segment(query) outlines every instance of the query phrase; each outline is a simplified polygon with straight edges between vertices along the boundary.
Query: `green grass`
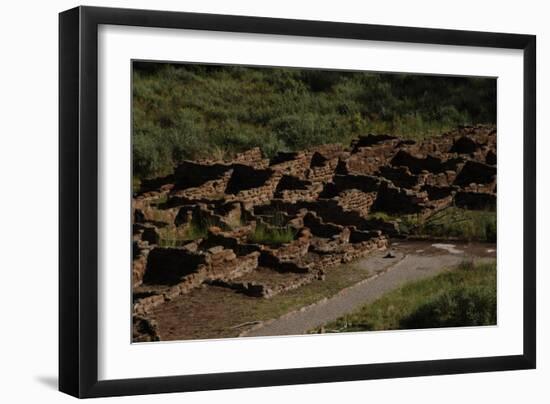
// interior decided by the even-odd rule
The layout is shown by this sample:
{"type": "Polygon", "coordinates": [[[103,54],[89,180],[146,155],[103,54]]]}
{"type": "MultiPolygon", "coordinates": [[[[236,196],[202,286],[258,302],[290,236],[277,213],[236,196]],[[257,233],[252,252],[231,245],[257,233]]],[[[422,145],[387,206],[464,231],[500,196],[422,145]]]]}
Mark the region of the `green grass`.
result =
{"type": "Polygon", "coordinates": [[[207,218],[201,217],[196,218],[192,218],[194,219],[188,224],[186,233],[189,240],[194,240],[199,238],[203,238],[207,237],[209,228],[215,225],[213,221],[207,218]]]}
{"type": "Polygon", "coordinates": [[[184,226],[175,227],[173,226],[168,226],[163,228],[159,228],[159,245],[162,247],[175,247],[180,246],[190,241],[196,240],[200,238],[206,238],[208,235],[208,229],[215,224],[207,218],[201,218],[194,218],[191,222],[184,226]]]}
{"type": "Polygon", "coordinates": [[[435,237],[450,237],[468,241],[496,242],[497,233],[496,212],[492,211],[479,211],[469,210],[452,207],[436,213],[424,221],[420,221],[417,227],[413,229],[413,232],[419,235],[425,235],[435,237]]]}
{"type": "Polygon", "coordinates": [[[267,157],[281,151],[299,150],[315,145],[330,143],[340,143],[348,145],[351,139],[368,132],[389,133],[406,138],[423,139],[453,128],[458,124],[494,123],[496,114],[496,80],[491,79],[328,71],[286,68],[251,68],[235,66],[180,65],[139,62],[134,64],[133,81],[133,172],[137,180],[169,174],[177,163],[185,159],[230,157],[240,151],[259,146],[267,157]]]}
{"type": "Polygon", "coordinates": [[[431,278],[409,283],[397,290],[388,293],[376,301],[311,332],[315,333],[326,332],[344,332],[447,327],[492,325],[496,324],[496,263],[491,263],[475,265],[471,263],[464,263],[457,269],[453,271],[448,271],[431,278]]]}
{"type": "Polygon", "coordinates": [[[266,225],[262,223],[258,223],[255,228],[254,232],[249,235],[248,240],[253,243],[273,245],[278,245],[290,242],[294,240],[296,234],[296,230],[288,226],[282,227],[278,227],[266,225]]]}
{"type": "Polygon", "coordinates": [[[151,203],[151,205],[156,206],[161,205],[167,202],[168,200],[168,194],[166,193],[162,193],[158,198],[154,199],[151,203]]]}
{"type": "Polygon", "coordinates": [[[387,222],[397,222],[398,226],[400,232],[404,234],[411,234],[418,228],[421,221],[422,220],[419,215],[412,214],[402,215],[397,215],[379,211],[377,212],[373,212],[368,215],[368,219],[376,219],[383,220],[387,222]]]}
{"type": "Polygon", "coordinates": [[[369,214],[368,218],[371,219],[378,219],[386,221],[393,221],[398,219],[397,217],[387,213],[378,211],[379,212],[373,212],[369,214]]]}
{"type": "Polygon", "coordinates": [[[138,178],[134,176],[132,176],[132,192],[136,193],[140,191],[141,187],[141,180],[138,178]]]}
{"type": "Polygon", "coordinates": [[[168,227],[158,228],[159,238],[159,246],[168,248],[169,247],[177,247],[182,245],[190,239],[187,233],[187,229],[184,227],[166,226],[168,227]]]}

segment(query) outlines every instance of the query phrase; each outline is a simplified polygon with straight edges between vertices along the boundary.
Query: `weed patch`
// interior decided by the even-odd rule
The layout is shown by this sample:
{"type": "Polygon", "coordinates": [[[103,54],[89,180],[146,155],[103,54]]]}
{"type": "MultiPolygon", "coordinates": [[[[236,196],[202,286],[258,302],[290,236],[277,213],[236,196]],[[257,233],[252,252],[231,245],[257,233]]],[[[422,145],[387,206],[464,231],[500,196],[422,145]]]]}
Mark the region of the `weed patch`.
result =
{"type": "Polygon", "coordinates": [[[274,245],[278,245],[286,243],[293,241],[296,235],[296,230],[288,226],[280,227],[270,226],[262,223],[258,223],[253,233],[248,238],[250,242],[263,244],[274,245]]]}

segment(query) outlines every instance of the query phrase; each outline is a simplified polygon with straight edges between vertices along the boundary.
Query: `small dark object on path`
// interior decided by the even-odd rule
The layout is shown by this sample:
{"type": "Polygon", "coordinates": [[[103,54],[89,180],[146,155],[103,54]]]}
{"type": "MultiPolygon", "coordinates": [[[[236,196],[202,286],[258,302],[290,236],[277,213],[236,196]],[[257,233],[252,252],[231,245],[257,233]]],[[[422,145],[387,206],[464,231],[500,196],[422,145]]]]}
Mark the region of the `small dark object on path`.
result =
{"type": "Polygon", "coordinates": [[[391,252],[393,251],[388,251],[388,253],[383,257],[386,258],[395,258],[395,255],[391,252]]]}

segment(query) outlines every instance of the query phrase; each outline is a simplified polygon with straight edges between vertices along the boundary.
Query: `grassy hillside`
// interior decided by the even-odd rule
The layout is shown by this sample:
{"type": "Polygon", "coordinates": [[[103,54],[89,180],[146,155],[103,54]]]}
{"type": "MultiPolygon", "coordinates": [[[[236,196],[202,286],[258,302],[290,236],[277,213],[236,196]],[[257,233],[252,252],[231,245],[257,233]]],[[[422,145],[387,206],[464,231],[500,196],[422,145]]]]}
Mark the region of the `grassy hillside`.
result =
{"type": "Polygon", "coordinates": [[[223,158],[258,145],[268,157],[278,152],[302,149],[312,145],[337,142],[346,144],[359,134],[385,132],[408,138],[419,138],[431,136],[453,128],[458,124],[481,123],[494,123],[496,114],[496,81],[492,79],[447,77],[280,68],[252,68],[235,66],[180,65],[139,62],[134,64],[133,79],[133,153],[134,175],[137,180],[168,174],[180,160],[204,157],[223,158]]]}

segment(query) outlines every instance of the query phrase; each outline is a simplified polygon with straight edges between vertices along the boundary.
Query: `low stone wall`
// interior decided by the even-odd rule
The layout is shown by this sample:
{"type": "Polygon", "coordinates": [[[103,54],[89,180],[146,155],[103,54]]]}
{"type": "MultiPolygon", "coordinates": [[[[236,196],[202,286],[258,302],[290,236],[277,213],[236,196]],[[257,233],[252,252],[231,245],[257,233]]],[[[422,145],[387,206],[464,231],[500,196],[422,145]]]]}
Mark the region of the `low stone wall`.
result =
{"type": "Polygon", "coordinates": [[[153,284],[171,285],[179,283],[187,276],[198,272],[200,266],[206,264],[206,255],[194,253],[182,248],[165,248],[157,247],[152,249],[149,253],[147,261],[147,268],[143,280],[144,283],[153,284]]]}
{"type": "Polygon", "coordinates": [[[167,198],[168,193],[167,192],[153,192],[138,196],[132,200],[132,212],[133,222],[136,223],[152,222],[172,224],[177,213],[177,209],[161,209],[159,202],[167,198]]]}
{"type": "Polygon", "coordinates": [[[247,165],[252,167],[256,169],[266,169],[269,165],[269,160],[264,158],[261,151],[259,147],[256,147],[241,153],[238,153],[232,161],[233,164],[238,164],[247,165]]]}
{"type": "Polygon", "coordinates": [[[154,248],[149,255],[149,262],[152,263],[151,256],[157,252],[167,265],[157,262],[150,264],[153,274],[144,277],[144,285],[148,283],[155,285],[168,285],[159,292],[143,298],[134,303],[134,314],[145,315],[158,306],[178,296],[189,292],[205,282],[217,280],[224,281],[240,276],[257,268],[260,252],[253,252],[244,256],[237,257],[232,250],[221,247],[213,247],[205,253],[192,253],[184,249],[168,249],[154,248]]]}
{"type": "Polygon", "coordinates": [[[271,298],[283,292],[293,290],[308,284],[317,279],[321,279],[322,275],[314,272],[309,272],[300,275],[299,277],[288,277],[287,281],[274,284],[263,283],[258,281],[241,281],[238,279],[231,281],[221,281],[217,280],[210,283],[213,285],[229,288],[248,296],[262,298],[271,298]]]}
{"type": "Polygon", "coordinates": [[[312,166],[307,170],[305,172],[305,178],[312,182],[316,182],[325,183],[331,181],[335,173],[336,168],[339,160],[336,158],[326,161],[323,165],[317,166],[312,166]]]}
{"type": "Polygon", "coordinates": [[[207,260],[207,278],[210,280],[217,279],[221,280],[232,279],[257,268],[258,264],[259,252],[252,252],[244,256],[237,257],[233,250],[214,247],[209,250],[210,254],[207,260]]]}
{"type": "Polygon", "coordinates": [[[391,139],[390,141],[377,143],[370,146],[353,146],[353,150],[352,153],[345,163],[347,172],[352,174],[373,175],[378,172],[381,167],[388,164],[391,159],[395,155],[396,151],[397,142],[391,139]]]}
{"type": "MultiPolygon", "coordinates": [[[[425,185],[441,187],[445,187],[449,186],[453,184],[457,176],[457,172],[452,170],[447,170],[444,172],[435,174],[427,172],[422,172],[419,176],[419,185],[425,185]]],[[[460,165],[456,168],[459,170],[463,167],[460,165]]]]}
{"type": "Polygon", "coordinates": [[[270,200],[273,199],[276,188],[282,176],[282,174],[275,172],[271,172],[270,176],[260,186],[239,190],[235,193],[228,194],[224,197],[226,201],[236,201],[243,202],[244,205],[248,207],[269,203],[270,200]]]}
{"type": "Polygon", "coordinates": [[[290,153],[279,153],[270,161],[270,168],[274,171],[279,173],[282,175],[287,175],[303,179],[305,179],[305,172],[309,169],[311,154],[304,152],[294,152],[290,153]]]}
{"type": "Polygon", "coordinates": [[[343,175],[335,175],[330,183],[326,184],[320,197],[325,198],[332,198],[337,196],[343,192],[351,190],[358,190],[366,193],[377,192],[381,182],[379,178],[367,175],[347,174],[343,175]]]}
{"type": "Polygon", "coordinates": [[[323,189],[323,184],[300,179],[289,175],[283,175],[277,185],[273,197],[277,198],[289,203],[295,203],[301,201],[315,201],[323,189]]]}
{"type": "Polygon", "coordinates": [[[133,249],[132,272],[132,284],[134,288],[142,284],[144,274],[146,270],[147,262],[148,255],[150,250],[149,248],[144,248],[139,242],[135,241],[133,243],[133,249]]]}
{"type": "Polygon", "coordinates": [[[369,215],[371,208],[375,201],[377,197],[378,192],[368,192],[368,193],[353,189],[352,190],[342,191],[337,198],[339,207],[340,206],[345,210],[358,212],[362,217],[366,217],[369,215]]]}
{"type": "Polygon", "coordinates": [[[303,222],[304,226],[308,228],[312,235],[322,238],[330,238],[328,239],[336,238],[340,236],[344,230],[343,226],[331,223],[325,223],[317,216],[315,212],[307,212],[303,218],[303,222]]]}
{"type": "Polygon", "coordinates": [[[275,270],[282,273],[299,273],[303,274],[311,272],[313,266],[309,263],[305,265],[302,263],[299,257],[293,257],[292,260],[286,260],[279,258],[275,252],[271,251],[262,251],[259,258],[259,265],[268,268],[275,270]]]}
{"type": "Polygon", "coordinates": [[[342,260],[342,262],[351,262],[359,258],[364,257],[374,251],[379,250],[383,250],[387,249],[390,243],[387,237],[383,236],[379,236],[370,240],[359,243],[352,244],[354,248],[350,251],[345,253],[345,255],[342,260]]]}
{"type": "Polygon", "coordinates": [[[496,182],[496,167],[485,164],[480,162],[472,161],[468,161],[464,166],[456,178],[453,184],[459,186],[466,186],[472,184],[488,184],[496,182]]]}
{"type": "Polygon", "coordinates": [[[445,159],[446,156],[436,154],[416,155],[404,150],[399,150],[391,160],[391,165],[397,167],[401,166],[406,167],[414,174],[419,174],[425,171],[437,174],[442,173],[448,170],[456,170],[458,165],[464,162],[464,160],[460,158],[445,159]]]}
{"type": "MultiPolygon", "coordinates": [[[[392,182],[395,186],[400,187],[409,188],[411,189],[417,187],[422,180],[419,175],[413,175],[410,171],[408,167],[402,166],[395,167],[391,166],[384,166],[379,169],[377,174],[382,177],[392,182]]],[[[430,174],[426,170],[425,175],[430,174]]]]}
{"type": "Polygon", "coordinates": [[[421,212],[425,208],[425,204],[429,201],[427,192],[417,192],[409,189],[396,187],[388,182],[381,183],[376,200],[373,206],[373,210],[397,214],[413,214],[421,212]]]}
{"type": "Polygon", "coordinates": [[[224,194],[233,171],[229,170],[222,174],[220,178],[207,181],[203,184],[197,187],[193,187],[185,189],[176,193],[175,195],[192,200],[219,199],[223,198],[224,194]]]}

